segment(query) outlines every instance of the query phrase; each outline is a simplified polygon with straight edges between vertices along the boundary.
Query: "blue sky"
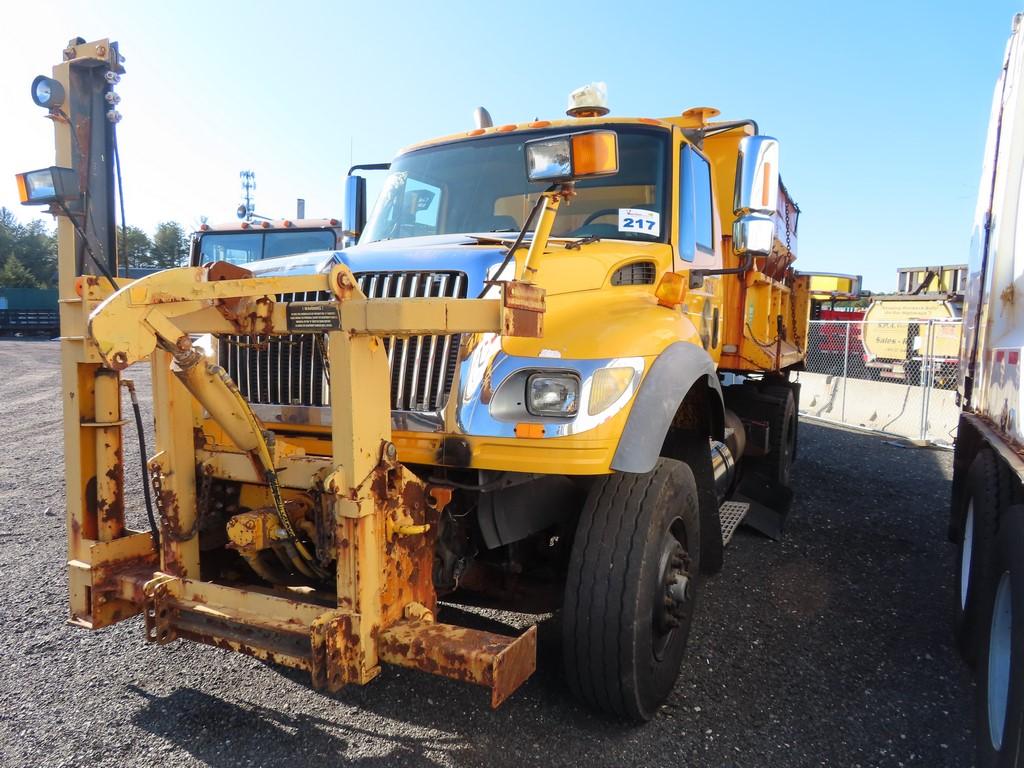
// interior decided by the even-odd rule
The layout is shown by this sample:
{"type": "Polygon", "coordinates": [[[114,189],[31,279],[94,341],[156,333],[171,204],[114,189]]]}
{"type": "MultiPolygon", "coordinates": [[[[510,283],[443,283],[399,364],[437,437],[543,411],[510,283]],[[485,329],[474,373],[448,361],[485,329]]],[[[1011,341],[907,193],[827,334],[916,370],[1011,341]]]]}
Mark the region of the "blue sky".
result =
{"type": "Polygon", "coordinates": [[[71,36],[119,39],[126,60],[120,132],[128,222],[150,230],[164,218],[195,226],[203,214],[213,221],[230,220],[239,201],[239,170],[255,170],[257,212],[292,216],[297,196],[306,198],[308,216],[341,214],[343,175],[350,163],[389,160],[402,145],[471,127],[473,108],[485,104],[498,123],[562,116],[568,91],[589,81],[607,81],[613,114],[637,116],[668,116],[695,105],[716,105],[726,118],[751,117],[782,142],[782,175],[801,207],[799,267],[810,270],[860,273],[871,290],[892,290],[897,266],[965,262],[992,92],[1016,5],[1010,0],[975,2],[755,2],[705,3],[525,2],[231,3],[49,2],[9,3],[0,33],[0,100],[5,106],[0,132],[0,205],[18,208],[12,174],[52,162],[52,130],[28,96],[33,76],[48,71],[71,36]]]}

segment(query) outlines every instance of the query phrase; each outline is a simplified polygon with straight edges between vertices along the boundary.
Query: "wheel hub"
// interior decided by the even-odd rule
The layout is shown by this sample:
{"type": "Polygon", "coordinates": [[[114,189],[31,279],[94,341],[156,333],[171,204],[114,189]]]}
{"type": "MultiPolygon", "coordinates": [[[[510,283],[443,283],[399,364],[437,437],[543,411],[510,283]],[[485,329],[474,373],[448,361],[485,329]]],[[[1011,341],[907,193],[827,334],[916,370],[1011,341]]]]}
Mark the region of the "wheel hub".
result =
{"type": "Polygon", "coordinates": [[[656,624],[660,634],[665,635],[678,628],[686,617],[689,604],[693,597],[693,593],[689,571],[689,557],[679,541],[673,538],[664,549],[661,561],[661,579],[659,580],[660,598],[656,605],[656,624]]]}

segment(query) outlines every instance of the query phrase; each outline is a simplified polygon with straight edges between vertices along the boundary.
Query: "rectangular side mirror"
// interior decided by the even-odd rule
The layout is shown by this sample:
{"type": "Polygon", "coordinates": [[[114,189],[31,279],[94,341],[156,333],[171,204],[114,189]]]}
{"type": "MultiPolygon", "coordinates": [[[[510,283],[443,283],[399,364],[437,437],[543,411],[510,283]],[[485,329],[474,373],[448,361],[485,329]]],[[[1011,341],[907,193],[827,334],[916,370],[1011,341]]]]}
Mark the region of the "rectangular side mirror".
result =
{"type": "Polygon", "coordinates": [[[346,178],[343,222],[344,230],[344,247],[355,245],[366,223],[366,178],[356,175],[350,175],[346,178]]]}
{"type": "Polygon", "coordinates": [[[748,136],[740,140],[738,154],[734,201],[734,215],[741,216],[751,213],[769,216],[775,214],[778,209],[779,179],[779,144],[777,140],[764,136],[748,136]]]}

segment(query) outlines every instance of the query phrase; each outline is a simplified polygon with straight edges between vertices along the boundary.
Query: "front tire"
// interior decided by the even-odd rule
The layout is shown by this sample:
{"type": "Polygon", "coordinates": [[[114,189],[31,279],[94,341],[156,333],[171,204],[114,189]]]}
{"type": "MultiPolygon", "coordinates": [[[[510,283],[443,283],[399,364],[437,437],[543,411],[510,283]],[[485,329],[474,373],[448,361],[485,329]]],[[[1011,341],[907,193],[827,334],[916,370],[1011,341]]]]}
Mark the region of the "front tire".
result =
{"type": "Polygon", "coordinates": [[[575,696],[595,709],[640,723],[651,718],[672,690],[684,656],[693,615],[700,570],[700,523],[696,481],[688,465],[662,457],[651,472],[644,474],[611,474],[592,485],[578,525],[570,560],[562,614],[564,664],[568,683],[575,696]]]}

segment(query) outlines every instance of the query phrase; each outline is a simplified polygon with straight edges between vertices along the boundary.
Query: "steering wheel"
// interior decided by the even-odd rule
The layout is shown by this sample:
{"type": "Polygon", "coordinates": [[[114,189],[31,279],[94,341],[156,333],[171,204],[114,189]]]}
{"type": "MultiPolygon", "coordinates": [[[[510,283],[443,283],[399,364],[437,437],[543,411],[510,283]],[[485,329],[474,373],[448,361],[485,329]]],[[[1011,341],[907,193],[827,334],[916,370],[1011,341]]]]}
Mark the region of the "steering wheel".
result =
{"type": "Polygon", "coordinates": [[[605,209],[600,209],[590,214],[583,222],[580,226],[581,228],[590,224],[598,218],[610,215],[618,215],[619,208],[603,208],[605,209]]]}

